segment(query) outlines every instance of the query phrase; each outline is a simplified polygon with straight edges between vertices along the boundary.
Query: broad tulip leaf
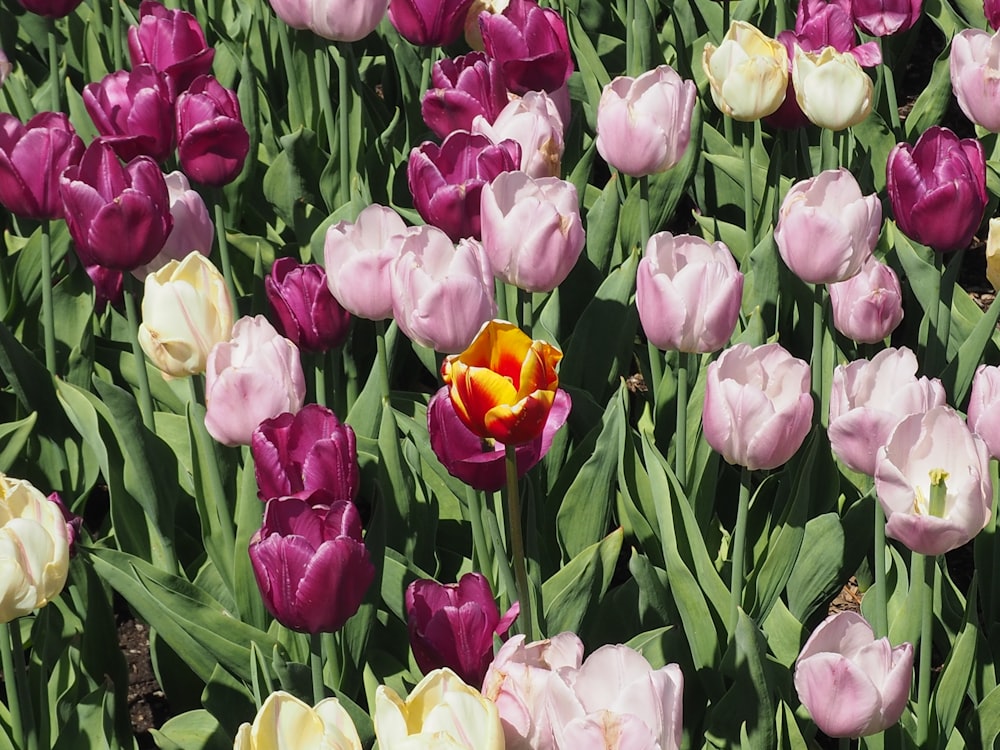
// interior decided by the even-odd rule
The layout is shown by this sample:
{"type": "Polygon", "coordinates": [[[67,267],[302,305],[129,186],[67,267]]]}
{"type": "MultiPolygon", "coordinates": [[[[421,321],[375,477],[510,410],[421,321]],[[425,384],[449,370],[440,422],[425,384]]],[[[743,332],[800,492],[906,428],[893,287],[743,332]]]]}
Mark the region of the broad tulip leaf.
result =
{"type": "Polygon", "coordinates": [[[807,553],[799,555],[788,579],[786,588],[789,612],[797,619],[803,621],[824,601],[832,586],[837,585],[844,558],[845,540],[844,531],[837,513],[827,513],[811,519],[806,524],[801,549],[807,553]]]}
{"type": "Polygon", "coordinates": [[[934,687],[932,715],[937,716],[937,734],[939,738],[949,737],[953,730],[970,681],[973,677],[979,633],[978,620],[979,616],[975,582],[966,609],[964,626],[954,641],[943,668],[934,687]]]}
{"type": "Polygon", "coordinates": [[[160,750],[232,750],[233,739],[223,730],[215,716],[204,709],[186,712],[170,719],[158,730],[152,728],[151,732],[160,750]]]}
{"type": "MultiPolygon", "coordinates": [[[[930,80],[913,105],[905,120],[906,139],[915,139],[930,127],[940,123],[950,103],[953,94],[950,73],[950,47],[943,50],[934,63],[930,80]]],[[[982,14],[981,4],[978,11],[982,14]]]]}
{"type": "Polygon", "coordinates": [[[623,531],[619,528],[597,543],[585,549],[542,585],[542,599],[544,606],[545,620],[548,632],[578,631],[586,616],[602,601],[614,573],[624,536],[623,531]]]}
{"type": "Polygon", "coordinates": [[[979,725],[980,747],[995,747],[995,743],[1000,734],[1000,685],[985,696],[977,707],[976,716],[979,725]]]}
{"type": "Polygon", "coordinates": [[[7,473],[18,458],[32,433],[39,414],[33,410],[28,416],[20,420],[0,425],[0,440],[3,444],[3,448],[0,452],[0,472],[7,473]]]}
{"type": "Polygon", "coordinates": [[[218,721],[223,732],[230,737],[235,737],[240,725],[244,722],[251,722],[256,712],[256,708],[253,698],[245,685],[236,679],[226,670],[217,666],[210,679],[206,684],[201,697],[202,704],[218,721]]]}
{"type": "Polygon", "coordinates": [[[114,720],[115,710],[113,693],[102,683],[90,693],[74,703],[74,710],[58,726],[58,736],[52,746],[53,750],[75,750],[82,747],[94,750],[110,749],[115,746],[110,743],[115,741],[114,720]]]}
{"type": "Polygon", "coordinates": [[[766,637],[770,650],[777,662],[790,669],[797,658],[803,641],[803,624],[791,614],[782,600],[778,599],[769,612],[761,627],[766,637]]]}

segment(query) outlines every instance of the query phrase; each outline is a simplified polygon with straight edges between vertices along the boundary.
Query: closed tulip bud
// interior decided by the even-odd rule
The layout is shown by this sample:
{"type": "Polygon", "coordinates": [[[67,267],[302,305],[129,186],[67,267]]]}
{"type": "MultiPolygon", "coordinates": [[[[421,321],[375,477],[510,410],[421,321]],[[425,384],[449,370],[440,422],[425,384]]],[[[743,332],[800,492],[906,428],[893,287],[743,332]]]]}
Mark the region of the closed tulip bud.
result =
{"type": "Polygon", "coordinates": [[[225,88],[212,76],[203,76],[196,79],[185,92],[178,97],[176,108],[177,147],[180,166],[194,181],[213,187],[221,187],[236,178],[242,169],[249,150],[249,134],[242,122],[239,102],[235,92],[225,88]]]}
{"type": "Polygon", "coordinates": [[[923,0],[851,0],[850,5],[855,24],[867,33],[877,37],[883,37],[906,31],[915,24],[921,13],[923,0]]]}
{"type": "Polygon", "coordinates": [[[165,175],[170,203],[170,211],[173,221],[173,226],[162,249],[149,263],[135,268],[132,272],[137,279],[144,279],[149,274],[161,268],[172,260],[181,260],[193,251],[206,256],[210,255],[215,236],[215,228],[204,201],[198,192],[191,189],[189,182],[182,172],[175,171],[165,175]]]}
{"type": "Polygon", "coordinates": [[[401,237],[399,254],[390,267],[393,315],[399,327],[408,338],[421,345],[444,353],[460,351],[466,347],[483,325],[496,314],[493,277],[481,244],[474,240],[461,240],[456,248],[441,230],[425,225],[410,229],[401,237]]]}
{"type": "Polygon", "coordinates": [[[292,28],[309,30],[321,37],[332,41],[345,42],[359,41],[375,30],[386,13],[389,0],[268,0],[278,17],[292,28]]]}
{"type": "Polygon", "coordinates": [[[311,634],[337,631],[357,612],[374,577],[375,570],[362,537],[362,525],[358,510],[352,502],[340,500],[325,502],[330,498],[320,490],[307,498],[273,498],[266,503],[262,527],[251,538],[248,550],[255,576],[266,608],[283,625],[294,630],[311,634]]]}
{"type": "Polygon", "coordinates": [[[978,367],[973,380],[968,409],[968,424],[977,435],[984,440],[992,457],[996,458],[1000,457],[1000,368],[983,364],[978,367]]]}
{"type": "Polygon", "coordinates": [[[994,218],[989,220],[989,228],[985,252],[986,258],[986,272],[987,280],[996,292],[1000,287],[1000,218],[994,218]]]}
{"type": "Polygon", "coordinates": [[[406,40],[417,46],[446,46],[454,43],[463,34],[466,16],[474,0],[390,0],[388,8],[388,16],[391,23],[406,40]]]}
{"type": "Polygon", "coordinates": [[[867,118],[871,111],[873,103],[873,83],[852,54],[837,51],[832,47],[825,47],[820,53],[809,53],[797,48],[793,61],[792,78],[798,105],[809,120],[817,126],[836,131],[858,124],[867,118]]]}
{"type": "Polygon", "coordinates": [[[775,468],[787,462],[797,451],[811,428],[813,402],[810,392],[810,369],[807,363],[794,357],[778,344],[751,347],[746,344],[739,344],[724,351],[708,368],[703,413],[703,430],[706,441],[729,462],[753,470],[775,468]]]}
{"type": "Polygon", "coordinates": [[[173,151],[175,136],[173,124],[173,102],[165,79],[148,64],[137,66],[132,72],[121,70],[106,76],[99,82],[86,85],[82,97],[87,110],[99,133],[121,159],[128,161],[140,155],[146,155],[158,162],[164,161],[173,151]]]}
{"type": "Polygon", "coordinates": [[[893,648],[887,638],[875,639],[873,629],[860,614],[849,610],[830,615],[811,635],[796,660],[794,682],[797,694],[819,728],[830,737],[861,737],[879,733],[898,722],[906,706],[912,681],[913,647],[908,642],[893,648]]]}
{"type": "Polygon", "coordinates": [[[1000,0],[984,0],[984,12],[986,16],[989,27],[995,31],[1000,28],[1000,0]]]}
{"type": "Polygon", "coordinates": [[[710,43],[704,46],[702,64],[710,84],[713,101],[724,114],[741,121],[754,121],[775,112],[784,99],[788,80],[788,54],[781,43],[765,35],[755,27],[745,22],[734,21],[718,49],[710,43]]]}
{"type": "Polygon", "coordinates": [[[162,268],[146,277],[138,337],[141,347],[150,361],[168,377],[182,377],[204,372],[209,353],[215,344],[230,339],[234,322],[232,301],[223,276],[205,256],[193,251],[181,261],[170,261],[162,268]]]}
{"type": "Polygon", "coordinates": [[[550,8],[541,8],[535,0],[510,0],[506,6],[496,12],[482,11],[478,17],[485,52],[500,64],[508,89],[514,93],[522,95],[529,91],[553,92],[566,84],[574,68],[565,21],[558,12],[550,8]]]}
{"type": "Polygon", "coordinates": [[[350,329],[350,315],[333,296],[329,288],[324,268],[316,264],[301,264],[292,258],[284,257],[276,260],[269,275],[265,279],[265,292],[271,308],[277,320],[279,331],[303,351],[312,352],[323,352],[343,344],[350,329]]]}
{"type": "Polygon", "coordinates": [[[337,698],[327,698],[322,700],[313,708],[289,693],[282,691],[276,691],[267,697],[251,724],[246,722],[240,726],[234,744],[234,750],[277,750],[285,748],[308,748],[312,750],[362,750],[362,745],[353,721],[337,698]]]}
{"type": "Polygon", "coordinates": [[[496,705],[464,682],[451,669],[443,668],[431,672],[412,690],[404,702],[391,687],[380,685],[376,690],[373,717],[376,736],[381,750],[489,750],[504,750],[504,735],[496,705]]]}
{"type": "Polygon", "coordinates": [[[464,352],[445,358],[441,372],[457,414],[469,429],[482,438],[495,440],[506,445],[519,445],[533,440],[542,434],[558,388],[556,366],[562,357],[562,352],[547,342],[531,339],[517,327],[504,321],[492,320],[486,324],[464,352]]]}
{"type": "Polygon", "coordinates": [[[974,123],[992,132],[1000,132],[1000,36],[976,29],[966,29],[953,36],[950,57],[950,73],[953,92],[963,113],[974,123]]]}
{"type": "Polygon", "coordinates": [[[773,233],[781,256],[790,269],[805,282],[815,284],[842,281],[857,274],[875,246],[881,229],[882,207],[877,195],[864,196],[856,180],[848,170],[827,170],[810,179],[796,183],[787,193],[780,207],[778,223],[773,233]]]}
{"type": "MultiPolygon", "coordinates": [[[[429,401],[427,410],[428,428],[431,447],[438,459],[449,473],[477,490],[488,492],[500,491],[506,484],[505,446],[493,440],[483,439],[467,427],[458,415],[449,395],[449,388],[445,386],[437,391],[429,401]]],[[[541,433],[533,440],[515,447],[518,476],[522,477],[547,454],[556,433],[565,423],[571,408],[571,399],[566,391],[558,389],[541,433]]]]}
{"type": "Polygon", "coordinates": [[[985,158],[982,144],[974,138],[961,139],[949,129],[933,126],[921,135],[914,146],[904,143],[897,144],[890,152],[887,163],[887,188],[895,217],[900,229],[909,237],[940,252],[952,251],[968,245],[982,221],[987,200],[985,158]]]}
{"type": "Polygon", "coordinates": [[[481,213],[483,246],[494,275],[519,288],[534,292],[548,292],[563,282],[576,263],[585,244],[585,235],[580,215],[577,191],[572,183],[553,177],[533,179],[523,172],[508,172],[500,175],[482,190],[481,213]]]}
{"type": "Polygon", "coordinates": [[[673,236],[668,231],[651,235],[637,270],[636,304],[642,326],[648,340],[660,349],[703,353],[715,351],[725,345],[733,333],[740,311],[744,281],[728,248],[721,242],[710,243],[692,235],[673,236]]]}
{"type": "Polygon", "coordinates": [[[561,161],[564,149],[563,122],[554,102],[544,91],[526,93],[523,97],[515,98],[505,107],[491,124],[482,117],[476,117],[471,131],[485,135],[496,144],[508,139],[516,141],[520,145],[521,153],[519,169],[533,177],[558,177],[561,172],[561,161]]]}
{"type": "Polygon", "coordinates": [[[294,414],[286,413],[262,421],[253,434],[250,443],[260,500],[286,496],[305,497],[316,491],[322,491],[336,499],[353,501],[357,496],[360,481],[355,433],[350,426],[342,423],[330,409],[317,404],[308,404],[294,414]]]}
{"type": "Polygon", "coordinates": [[[161,250],[172,227],[169,195],[163,174],[154,160],[141,155],[123,166],[110,145],[96,140],[87,148],[79,165],[68,167],[60,178],[60,190],[65,208],[67,224],[78,256],[85,265],[99,265],[112,269],[127,271],[150,262],[161,250]]]}
{"type": "Polygon", "coordinates": [[[215,50],[207,45],[204,32],[195,17],[190,12],[170,9],[155,0],[143,0],[140,5],[139,24],[128,29],[128,50],[133,69],[148,63],[156,70],[165,75],[168,82],[172,101],[190,86],[194,79],[211,71],[215,50]]]}
{"type": "Polygon", "coordinates": [[[480,196],[484,185],[490,182],[500,173],[517,169],[521,159],[521,150],[517,141],[507,140],[495,145],[487,136],[456,130],[448,136],[440,146],[431,142],[425,142],[411,151],[407,168],[407,178],[414,206],[426,222],[442,230],[455,242],[463,238],[480,238],[480,196]]]}
{"type": "Polygon", "coordinates": [[[33,13],[49,18],[61,18],[71,13],[81,4],[82,0],[18,0],[21,6],[33,13]]]}
{"type": "Polygon", "coordinates": [[[206,408],[205,425],[212,437],[226,445],[250,445],[252,436],[261,422],[287,412],[294,413],[303,407],[305,395],[305,381],[298,348],[290,341],[279,334],[263,316],[241,318],[234,324],[230,340],[217,343],[210,352],[206,366],[205,396],[206,408]]]}
{"type": "Polygon", "coordinates": [[[828,288],[833,314],[834,327],[842,334],[859,343],[873,344],[882,341],[892,333],[903,319],[902,292],[898,277],[892,268],[870,256],[865,262],[858,274],[844,281],[830,284],[828,288]]]}
{"type": "Polygon", "coordinates": [[[0,565],[5,574],[0,578],[0,623],[9,623],[47,604],[61,593],[67,579],[70,553],[66,521],[59,507],[27,481],[15,479],[0,474],[0,565]]]}
{"type": "Polygon", "coordinates": [[[404,593],[410,642],[414,657],[420,670],[425,674],[442,667],[451,668],[467,685],[481,685],[493,655],[494,637],[505,639],[508,631],[520,611],[517,602],[501,617],[488,582],[480,573],[466,573],[457,584],[442,584],[425,578],[411,582],[404,593]]]}
{"type": "Polygon", "coordinates": [[[440,138],[445,138],[452,132],[458,130],[471,131],[473,122],[478,115],[491,124],[508,103],[508,95],[499,64],[481,52],[473,52],[457,58],[440,60],[434,64],[432,71],[432,86],[422,97],[421,114],[428,127],[440,138]]]}
{"type": "Polygon", "coordinates": [[[399,242],[407,228],[400,215],[388,207],[373,204],[361,211],[354,223],[342,221],[329,227],[325,236],[324,255],[328,285],[332,294],[342,306],[352,314],[369,320],[381,320],[392,317],[392,298],[389,267],[399,253],[399,242]]]}
{"type": "Polygon", "coordinates": [[[22,217],[41,220],[63,218],[64,208],[59,187],[60,176],[67,167],[78,164],[84,153],[84,145],[65,114],[52,112],[40,113],[24,124],[11,115],[0,112],[0,203],[12,213],[22,217]]]}

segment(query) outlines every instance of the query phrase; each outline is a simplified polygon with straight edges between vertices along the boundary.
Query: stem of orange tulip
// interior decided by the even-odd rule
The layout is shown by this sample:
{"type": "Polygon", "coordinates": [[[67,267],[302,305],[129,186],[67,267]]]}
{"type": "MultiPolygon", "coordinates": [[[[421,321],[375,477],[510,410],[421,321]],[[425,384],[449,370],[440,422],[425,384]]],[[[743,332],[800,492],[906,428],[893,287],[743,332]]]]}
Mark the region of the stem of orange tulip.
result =
{"type": "Polygon", "coordinates": [[[515,447],[507,443],[505,447],[505,459],[507,482],[511,551],[520,607],[520,615],[523,619],[524,624],[522,628],[529,642],[537,640],[532,614],[531,597],[526,567],[523,536],[515,447]]]}
{"type": "Polygon", "coordinates": [[[925,746],[929,736],[929,718],[932,648],[934,595],[937,571],[937,558],[913,553],[913,560],[911,564],[911,586],[919,586],[922,592],[920,610],[922,614],[918,676],[917,701],[917,726],[916,743],[919,748],[925,746]]]}
{"type": "Polygon", "coordinates": [[[729,624],[730,628],[730,636],[734,637],[739,617],[739,610],[742,603],[745,563],[746,532],[750,494],[751,474],[749,469],[743,467],[741,471],[741,479],[736,524],[733,534],[732,571],[730,588],[731,592],[731,600],[729,624]]]}

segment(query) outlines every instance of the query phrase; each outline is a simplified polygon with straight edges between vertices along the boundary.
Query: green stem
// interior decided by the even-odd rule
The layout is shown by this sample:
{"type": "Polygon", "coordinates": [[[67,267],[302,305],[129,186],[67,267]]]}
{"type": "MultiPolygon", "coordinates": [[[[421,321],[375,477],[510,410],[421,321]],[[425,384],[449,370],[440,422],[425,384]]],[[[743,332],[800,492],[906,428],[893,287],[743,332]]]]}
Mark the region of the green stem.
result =
{"type": "Polygon", "coordinates": [[[894,76],[890,62],[888,47],[880,37],[879,42],[881,49],[883,61],[878,70],[883,76],[891,127],[894,135],[898,137],[901,133],[901,124],[894,80],[894,76]]]}
{"type": "Polygon", "coordinates": [[[328,48],[317,39],[315,43],[319,46],[314,53],[314,64],[318,87],[320,105],[323,113],[329,151],[333,154],[336,128],[336,121],[334,109],[330,93],[331,86],[328,48]]]}
{"type": "Polygon", "coordinates": [[[750,494],[751,474],[749,469],[743,467],[741,471],[741,480],[736,525],[733,536],[730,621],[730,635],[734,634],[739,616],[739,609],[742,604],[745,562],[746,532],[750,494]]]}
{"type": "Polygon", "coordinates": [[[47,45],[49,73],[50,95],[50,105],[53,112],[57,112],[61,111],[60,83],[58,48],[55,30],[55,19],[46,19],[47,37],[47,45]]]}
{"type": "Polygon", "coordinates": [[[921,605],[921,631],[918,678],[917,713],[917,745],[923,747],[928,740],[930,728],[929,721],[932,650],[934,595],[937,571],[937,558],[932,556],[925,559],[925,556],[914,553],[912,568],[911,585],[920,586],[922,590],[921,605]],[[926,569],[918,571],[924,576],[917,578],[918,567],[926,569]],[[916,558],[921,558],[922,564],[918,566],[916,558]]]}
{"type": "Polygon", "coordinates": [[[497,315],[499,319],[508,321],[512,320],[508,309],[506,283],[502,280],[496,277],[495,282],[495,296],[497,304],[497,315]]]}
{"type": "Polygon", "coordinates": [[[312,681],[313,705],[315,706],[326,697],[323,673],[324,663],[321,633],[310,633],[310,668],[312,681]]]}
{"type": "Polygon", "coordinates": [[[522,289],[518,289],[518,297],[520,312],[520,327],[531,337],[533,328],[533,296],[531,292],[522,289]]]}
{"type": "MultiPolygon", "coordinates": [[[[350,412],[357,400],[359,392],[357,367],[349,341],[340,348],[344,378],[343,386],[345,393],[345,399],[347,406],[347,412],[350,412]]],[[[387,389],[383,396],[384,399],[388,399],[388,385],[387,389]]]]}
{"type": "Polygon", "coordinates": [[[688,363],[690,355],[684,352],[678,352],[677,391],[675,443],[675,473],[681,487],[686,491],[687,440],[687,415],[689,390],[688,385],[688,363]]]}
{"type": "Polygon", "coordinates": [[[753,123],[747,123],[742,130],[743,185],[746,244],[746,254],[752,252],[755,246],[755,233],[754,226],[755,220],[753,186],[752,153],[751,136],[748,131],[753,127],[753,123]]]}
{"type": "Polygon", "coordinates": [[[32,711],[30,694],[28,690],[28,677],[24,657],[24,651],[20,631],[20,621],[16,620],[0,624],[0,653],[11,721],[12,734],[18,739],[22,750],[38,750],[38,739],[32,711]]]}
{"type": "Polygon", "coordinates": [[[515,447],[508,444],[505,448],[505,459],[507,480],[511,551],[521,614],[524,624],[523,628],[529,642],[537,640],[531,608],[531,598],[526,567],[523,536],[515,447]]]}
{"type": "Polygon", "coordinates": [[[290,33],[288,26],[282,21],[278,20],[276,24],[278,31],[279,44],[281,51],[287,83],[289,128],[292,132],[304,126],[304,112],[299,93],[294,67],[294,59],[289,35],[290,33]]]}
{"type": "Polygon", "coordinates": [[[314,396],[316,403],[323,406],[327,406],[326,367],[328,357],[326,352],[317,352],[313,358],[314,380],[315,393],[314,396]]]}
{"type": "Polygon", "coordinates": [[[467,484],[465,488],[466,507],[472,529],[473,549],[473,556],[477,569],[489,580],[492,590],[496,590],[495,583],[492,579],[492,567],[489,563],[483,520],[483,512],[480,491],[467,484]]]}
{"type": "Polygon", "coordinates": [[[223,274],[231,299],[235,319],[239,319],[238,298],[230,260],[228,244],[225,228],[225,219],[222,204],[224,197],[219,189],[214,206],[215,225],[223,274]]]}
{"type": "Polygon", "coordinates": [[[339,151],[338,156],[340,187],[340,198],[343,203],[350,201],[350,174],[351,168],[349,152],[350,148],[350,114],[353,103],[351,99],[353,91],[349,84],[351,52],[350,42],[342,42],[338,44],[339,56],[338,64],[339,70],[338,82],[339,108],[339,151]]]}
{"type": "MultiPolygon", "coordinates": [[[[494,559],[497,563],[500,577],[507,600],[507,606],[518,600],[517,593],[517,587],[505,547],[505,539],[500,529],[500,522],[493,511],[487,510],[484,514],[484,521],[494,546],[494,559]]],[[[527,628],[520,628],[523,632],[527,632],[527,628]]]]}
{"type": "Polygon", "coordinates": [[[43,331],[46,367],[52,376],[56,374],[56,354],[53,293],[53,286],[52,282],[54,271],[51,250],[51,220],[45,220],[42,225],[41,232],[41,261],[42,271],[41,278],[43,331]]]}
{"type": "Polygon", "coordinates": [[[626,0],[625,32],[626,56],[626,75],[635,75],[634,57],[635,53],[635,41],[634,37],[635,17],[635,0],[626,0]]]}
{"type": "Polygon", "coordinates": [[[390,381],[390,374],[387,355],[386,332],[386,327],[385,320],[375,321],[376,335],[376,358],[382,384],[382,398],[385,403],[389,402],[391,392],[390,381]]]}
{"type": "Polygon", "coordinates": [[[825,377],[823,360],[824,314],[826,291],[825,284],[814,284],[812,331],[811,376],[812,390],[817,406],[822,409],[825,387],[824,383],[825,377]]]}
{"type": "MultiPolygon", "coordinates": [[[[656,392],[663,376],[663,353],[651,342],[647,342],[647,346],[649,362],[649,368],[650,382],[646,383],[647,388],[650,395],[650,399],[655,407],[655,403],[656,392]]],[[[655,409],[654,407],[653,411],[655,419],[655,409]]]]}
{"type": "Polygon", "coordinates": [[[839,155],[834,140],[834,131],[823,128],[821,132],[821,171],[836,169],[839,165],[839,155]]]}
{"type": "Polygon", "coordinates": [[[887,592],[886,587],[886,565],[885,516],[882,506],[875,495],[873,486],[868,493],[874,497],[874,570],[875,580],[874,593],[875,597],[874,628],[876,639],[888,636],[887,592]]]}
{"type": "Polygon", "coordinates": [[[155,432],[154,408],[146,365],[145,355],[139,343],[138,334],[140,321],[136,306],[137,290],[137,281],[129,271],[123,274],[126,288],[124,296],[128,323],[130,342],[132,349],[135,365],[139,391],[139,406],[145,428],[155,432]]]}
{"type": "Polygon", "coordinates": [[[120,0],[112,0],[110,4],[111,8],[111,24],[112,58],[115,70],[122,70],[124,53],[123,55],[121,21],[122,11],[120,5],[120,0]]]}
{"type": "Polygon", "coordinates": [[[325,666],[331,673],[333,686],[338,690],[342,689],[343,683],[343,671],[341,668],[342,661],[341,656],[342,650],[341,646],[342,642],[337,633],[322,633],[321,637],[325,662],[325,666]]]}
{"type": "MultiPolygon", "coordinates": [[[[995,459],[991,459],[990,464],[991,477],[993,486],[993,493],[992,514],[986,529],[992,544],[993,564],[991,570],[996,571],[1000,570],[1000,540],[997,535],[998,525],[998,513],[1000,513],[1000,476],[998,470],[1000,463],[995,459]]],[[[987,616],[987,622],[994,624],[994,628],[1000,619],[1000,603],[996,594],[996,588],[985,584],[982,589],[991,592],[988,599],[987,616]]]]}

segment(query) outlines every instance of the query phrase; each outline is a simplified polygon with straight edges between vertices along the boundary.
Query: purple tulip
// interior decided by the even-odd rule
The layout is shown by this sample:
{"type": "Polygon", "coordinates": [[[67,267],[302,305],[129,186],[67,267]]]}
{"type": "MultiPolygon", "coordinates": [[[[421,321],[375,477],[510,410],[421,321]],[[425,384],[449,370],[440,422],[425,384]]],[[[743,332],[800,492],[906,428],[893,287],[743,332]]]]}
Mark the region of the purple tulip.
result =
{"type": "Polygon", "coordinates": [[[60,178],[60,187],[68,227],[78,255],[85,265],[99,265],[112,269],[127,271],[150,262],[160,251],[172,227],[169,195],[163,174],[155,161],[145,156],[139,156],[123,166],[110,145],[97,140],[88,145],[79,164],[67,168],[60,178]]]}
{"type": "Polygon", "coordinates": [[[406,40],[417,46],[446,46],[454,43],[462,35],[467,14],[474,0],[390,0],[388,8],[388,16],[391,23],[406,40]]]}
{"type": "Polygon", "coordinates": [[[64,113],[44,112],[34,116],[26,125],[7,113],[0,113],[0,204],[18,216],[34,219],[54,219],[63,217],[64,209],[59,187],[60,174],[69,166],[78,164],[84,153],[84,144],[64,113]]]}
{"type": "Polygon", "coordinates": [[[87,265],[84,269],[94,285],[95,291],[95,312],[99,314],[103,313],[109,303],[116,308],[121,308],[124,302],[124,280],[122,271],[108,268],[98,265],[87,265]]]}
{"type": "Polygon", "coordinates": [[[416,580],[410,583],[405,592],[405,602],[411,647],[418,666],[423,674],[442,667],[449,667],[469,686],[481,685],[493,657],[494,636],[504,640],[519,612],[519,606],[517,602],[501,617],[488,582],[480,573],[472,572],[464,575],[457,584],[443,584],[427,579],[416,580]]]}
{"type": "Polygon", "coordinates": [[[128,29],[128,43],[130,59],[133,69],[148,63],[156,70],[166,76],[172,101],[190,86],[194,79],[211,71],[215,50],[207,45],[204,32],[193,15],[183,10],[171,10],[155,0],[143,0],[140,6],[139,25],[128,29]]]}
{"type": "Polygon", "coordinates": [[[76,555],[76,542],[80,536],[83,525],[83,517],[71,511],[66,505],[58,492],[54,491],[48,495],[48,500],[56,505],[59,509],[66,523],[67,538],[69,546],[69,553],[71,558],[76,555]]]}
{"type": "Polygon", "coordinates": [[[262,500],[285,496],[304,497],[317,490],[323,490],[339,500],[353,500],[357,495],[359,487],[359,470],[355,434],[351,427],[340,422],[332,410],[317,404],[307,404],[295,414],[288,413],[263,421],[254,432],[250,442],[259,496],[262,500]]]}
{"type": "Polygon", "coordinates": [[[840,333],[857,342],[873,344],[882,341],[892,333],[903,319],[902,292],[898,276],[891,267],[870,256],[862,266],[858,274],[849,279],[828,285],[833,317],[834,326],[840,333]]]}
{"type": "Polygon", "coordinates": [[[241,172],[249,150],[249,134],[241,119],[239,101],[234,91],[224,88],[213,76],[203,76],[196,79],[185,92],[178,97],[176,108],[176,125],[180,166],[193,180],[212,187],[220,187],[232,181],[241,172]]]}
{"type": "Polygon", "coordinates": [[[950,74],[953,92],[962,111],[972,122],[992,132],[1000,132],[1000,36],[976,29],[966,29],[953,36],[950,57],[950,74]]]}
{"type": "Polygon", "coordinates": [[[967,246],[981,223],[987,201],[985,157],[982,144],[974,138],[960,139],[950,129],[934,126],[924,132],[914,145],[899,143],[890,152],[887,163],[887,188],[895,217],[900,229],[909,237],[940,252],[952,251],[967,246]]]}
{"type": "Polygon", "coordinates": [[[521,159],[521,148],[515,141],[507,140],[497,145],[485,136],[456,130],[448,136],[440,146],[431,142],[425,142],[411,151],[407,171],[408,183],[415,207],[426,222],[444,231],[454,242],[467,237],[480,238],[480,198],[483,186],[502,172],[517,170],[521,159]]]}
{"type": "Polygon", "coordinates": [[[173,152],[175,135],[173,124],[174,115],[173,104],[165,79],[146,63],[129,72],[124,70],[108,75],[98,83],[90,83],[84,89],[82,97],[87,110],[103,140],[111,146],[122,160],[128,161],[139,155],[146,155],[161,163],[173,152]]]}
{"type": "Polygon", "coordinates": [[[17,0],[27,11],[49,18],[61,18],[71,13],[81,4],[82,0],[17,0]]]}
{"type": "Polygon", "coordinates": [[[480,52],[474,52],[452,59],[444,59],[435,63],[432,72],[432,86],[423,96],[421,111],[424,121],[437,136],[443,139],[456,130],[471,131],[473,120],[480,115],[491,124],[508,103],[508,95],[499,63],[480,52]]]}
{"type": "Polygon", "coordinates": [[[1000,29],[1000,0],[984,0],[984,12],[986,16],[989,27],[995,31],[1000,29]]]}
{"type": "Polygon", "coordinates": [[[984,365],[978,366],[973,380],[968,409],[968,423],[975,433],[984,440],[993,458],[1000,458],[1000,367],[984,365]]]}
{"type": "MultiPolygon", "coordinates": [[[[428,430],[432,450],[449,473],[477,490],[493,493],[506,485],[505,447],[496,441],[485,441],[466,427],[455,411],[447,386],[438,390],[430,400],[427,407],[428,430]]],[[[557,432],[565,422],[571,409],[571,400],[568,393],[559,388],[541,434],[529,442],[515,446],[518,476],[522,477],[546,455],[557,432]]]]}
{"type": "Polygon", "coordinates": [[[350,315],[333,296],[329,288],[325,270],[319,264],[300,264],[294,258],[284,257],[274,261],[271,274],[265,278],[265,288],[267,299],[276,318],[278,330],[302,350],[309,352],[323,352],[341,345],[348,335],[350,326],[350,315]]]}
{"type": "Polygon", "coordinates": [[[304,499],[288,497],[272,498],[265,506],[263,525],[250,540],[249,552],[254,572],[265,606],[280,623],[296,631],[309,633],[336,632],[356,612],[374,578],[375,570],[362,539],[362,524],[357,508],[353,503],[341,500],[328,501],[329,496],[320,491],[304,499]]]}
{"type": "Polygon", "coordinates": [[[915,24],[921,13],[923,0],[851,0],[851,11],[856,25],[869,34],[878,37],[888,36],[908,30],[915,24]]]}
{"type": "Polygon", "coordinates": [[[565,21],[556,11],[550,8],[541,8],[535,0],[511,0],[502,13],[483,12],[478,16],[485,52],[500,63],[508,89],[517,94],[540,90],[552,92],[562,87],[568,80],[574,69],[565,21]]]}

